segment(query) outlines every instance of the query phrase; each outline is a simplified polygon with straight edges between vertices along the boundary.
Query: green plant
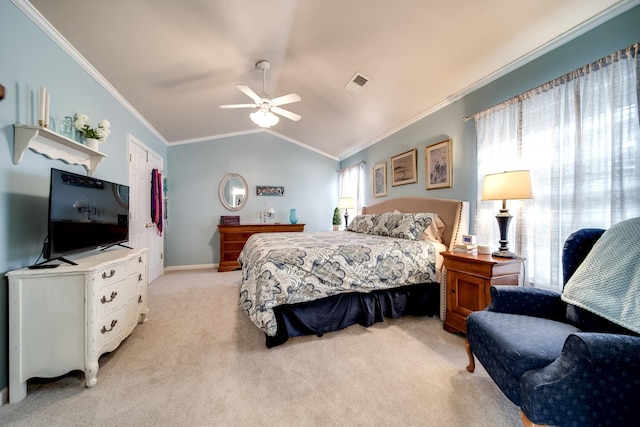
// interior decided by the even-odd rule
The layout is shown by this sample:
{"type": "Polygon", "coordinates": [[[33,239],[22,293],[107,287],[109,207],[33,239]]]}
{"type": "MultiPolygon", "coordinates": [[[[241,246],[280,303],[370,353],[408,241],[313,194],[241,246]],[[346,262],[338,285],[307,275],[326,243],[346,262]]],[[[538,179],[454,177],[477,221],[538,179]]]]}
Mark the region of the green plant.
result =
{"type": "Polygon", "coordinates": [[[337,206],[334,210],[333,219],[333,225],[341,225],[342,221],[341,220],[340,211],[338,207],[337,206]]]}
{"type": "Polygon", "coordinates": [[[76,128],[84,137],[89,138],[93,138],[103,142],[107,137],[110,133],[110,122],[105,119],[100,122],[97,127],[93,128],[89,127],[89,118],[86,114],[76,113],[74,116],[74,124],[76,128]]]}

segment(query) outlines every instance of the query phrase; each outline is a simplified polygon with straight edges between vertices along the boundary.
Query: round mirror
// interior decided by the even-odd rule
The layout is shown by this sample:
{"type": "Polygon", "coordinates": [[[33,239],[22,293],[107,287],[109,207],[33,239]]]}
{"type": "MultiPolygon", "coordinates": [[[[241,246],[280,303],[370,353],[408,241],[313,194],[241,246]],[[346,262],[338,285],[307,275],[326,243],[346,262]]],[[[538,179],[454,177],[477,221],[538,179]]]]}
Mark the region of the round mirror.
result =
{"type": "Polygon", "coordinates": [[[226,209],[233,211],[240,210],[246,203],[248,196],[248,187],[246,182],[242,176],[234,173],[231,173],[222,178],[219,189],[219,196],[222,203],[226,209]]]}

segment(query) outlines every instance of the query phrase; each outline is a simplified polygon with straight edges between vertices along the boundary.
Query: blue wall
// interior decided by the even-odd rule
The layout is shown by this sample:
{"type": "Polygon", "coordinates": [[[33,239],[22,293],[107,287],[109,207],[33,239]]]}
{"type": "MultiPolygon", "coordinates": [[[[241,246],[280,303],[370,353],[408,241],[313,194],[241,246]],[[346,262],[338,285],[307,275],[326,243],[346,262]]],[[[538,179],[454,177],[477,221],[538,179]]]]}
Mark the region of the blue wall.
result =
{"type": "Polygon", "coordinates": [[[35,263],[41,251],[43,241],[46,236],[50,169],[54,167],[86,175],[84,167],[69,165],[58,160],[51,160],[28,149],[19,164],[13,165],[13,123],[35,125],[40,85],[45,86],[50,94],[50,114],[57,125],[66,116],[77,112],[88,114],[94,124],[105,118],[112,122],[111,134],[99,149],[109,156],[101,162],[94,175],[107,180],[126,183],[128,179],[127,141],[129,133],[146,144],[161,156],[166,157],[166,145],[127,110],[9,0],[0,0],[0,82],[5,88],[5,97],[0,103],[0,278],[0,390],[8,385],[8,285],[4,272],[35,263]],[[37,108],[31,108],[34,101],[37,108]]]}
{"type": "Polygon", "coordinates": [[[264,132],[169,147],[169,221],[167,226],[165,246],[166,266],[173,266],[219,263],[219,235],[217,228],[221,215],[239,215],[242,223],[260,223],[259,212],[265,208],[273,208],[277,214],[271,221],[289,223],[289,210],[296,207],[300,223],[306,224],[305,231],[315,231],[330,230],[333,210],[337,203],[338,180],[337,161],[324,156],[264,132]],[[218,193],[220,180],[228,173],[238,173],[246,180],[249,188],[247,203],[240,211],[228,211],[221,204],[218,193]],[[256,196],[256,185],[285,186],[285,196],[256,196]]]}
{"type": "MultiPolygon", "coordinates": [[[[418,183],[395,187],[388,186],[388,198],[403,196],[436,197],[471,201],[471,229],[473,233],[476,195],[476,144],[475,125],[473,119],[464,123],[463,118],[474,114],[618,50],[640,41],[640,5],[632,9],[481,88],[383,140],[341,161],[341,168],[360,161],[367,161],[365,182],[371,183],[372,167],[379,162],[386,161],[390,180],[389,167],[390,157],[413,148],[418,148],[418,183]],[[449,138],[453,140],[453,188],[425,190],[425,147],[449,138]]],[[[365,186],[365,205],[381,200],[373,198],[371,184],[365,186]]]]}

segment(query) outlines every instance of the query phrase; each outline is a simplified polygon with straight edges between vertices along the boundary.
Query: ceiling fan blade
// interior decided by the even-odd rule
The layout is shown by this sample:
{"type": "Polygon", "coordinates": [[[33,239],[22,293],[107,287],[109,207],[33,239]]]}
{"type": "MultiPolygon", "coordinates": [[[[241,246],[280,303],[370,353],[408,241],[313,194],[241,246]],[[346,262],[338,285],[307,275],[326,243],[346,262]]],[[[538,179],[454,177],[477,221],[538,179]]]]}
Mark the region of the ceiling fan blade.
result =
{"type": "Polygon", "coordinates": [[[228,105],[220,105],[219,108],[227,109],[238,108],[255,108],[259,106],[256,104],[230,104],[228,105]]]}
{"type": "Polygon", "coordinates": [[[282,96],[279,97],[271,100],[270,102],[272,106],[276,106],[288,104],[301,101],[301,97],[296,93],[290,93],[290,94],[282,96]]]}
{"type": "Polygon", "coordinates": [[[272,112],[277,114],[294,121],[298,121],[302,118],[301,116],[297,114],[283,109],[278,107],[272,107],[271,110],[272,112]]]}
{"type": "Polygon", "coordinates": [[[245,85],[239,84],[234,85],[241,91],[251,98],[252,99],[257,103],[260,103],[262,99],[260,96],[255,93],[252,89],[245,85]]]}

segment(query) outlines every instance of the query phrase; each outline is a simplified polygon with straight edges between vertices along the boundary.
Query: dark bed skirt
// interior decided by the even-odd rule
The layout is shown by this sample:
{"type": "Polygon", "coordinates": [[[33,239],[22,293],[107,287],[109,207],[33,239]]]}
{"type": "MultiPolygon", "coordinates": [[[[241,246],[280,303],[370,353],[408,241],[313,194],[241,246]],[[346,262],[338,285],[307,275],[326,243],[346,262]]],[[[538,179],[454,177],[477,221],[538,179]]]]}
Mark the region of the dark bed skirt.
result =
{"type": "Polygon", "coordinates": [[[274,308],[279,332],[274,336],[266,336],[266,347],[271,348],[282,344],[292,337],[310,335],[320,336],[327,332],[337,331],[352,325],[357,324],[367,327],[384,320],[384,317],[395,318],[406,315],[425,316],[439,315],[440,283],[427,283],[386,290],[381,290],[368,293],[351,293],[341,294],[314,301],[290,305],[279,306],[274,308]]]}

